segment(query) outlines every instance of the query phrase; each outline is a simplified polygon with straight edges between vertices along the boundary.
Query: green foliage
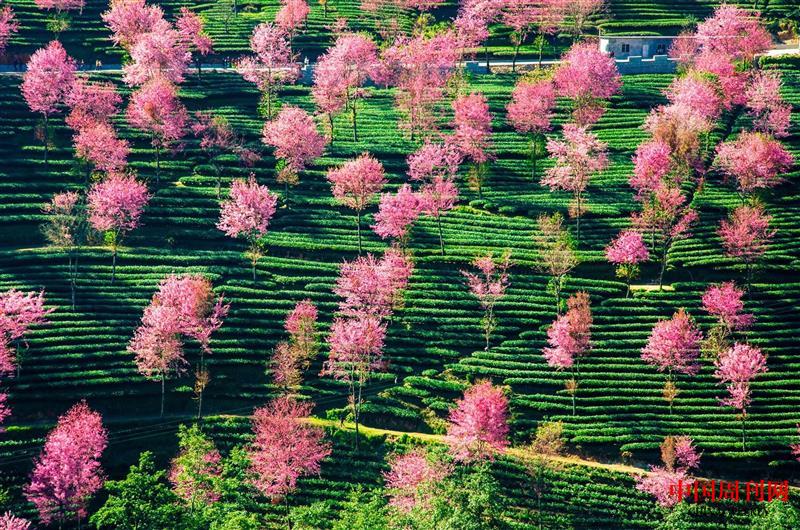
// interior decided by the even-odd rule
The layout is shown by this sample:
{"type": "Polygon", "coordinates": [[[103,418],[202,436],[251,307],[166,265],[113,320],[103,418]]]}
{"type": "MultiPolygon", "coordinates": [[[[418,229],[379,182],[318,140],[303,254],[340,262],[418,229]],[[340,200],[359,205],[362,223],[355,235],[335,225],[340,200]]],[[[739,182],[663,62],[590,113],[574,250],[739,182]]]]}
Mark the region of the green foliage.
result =
{"type": "Polygon", "coordinates": [[[164,471],[156,469],[152,453],[144,452],[140,455],[138,465],[132,465],[126,479],[106,482],[105,488],[110,494],[104,505],[90,518],[90,522],[98,529],[126,530],[162,530],[166,528],[179,529],[183,526],[185,514],[177,497],[167,485],[164,471]]]}
{"type": "Polygon", "coordinates": [[[388,526],[386,511],[386,504],[379,490],[366,490],[360,486],[353,489],[348,498],[344,503],[338,519],[332,526],[332,530],[349,530],[357,528],[364,530],[386,530],[388,526]]]}
{"type": "Polygon", "coordinates": [[[800,513],[796,507],[789,503],[781,500],[774,500],[766,504],[762,512],[756,515],[753,520],[749,530],[795,530],[800,527],[800,513]]]}
{"type": "Polygon", "coordinates": [[[306,506],[297,506],[292,508],[288,517],[294,530],[320,530],[330,528],[330,522],[333,517],[333,510],[328,502],[319,501],[306,506]]]}

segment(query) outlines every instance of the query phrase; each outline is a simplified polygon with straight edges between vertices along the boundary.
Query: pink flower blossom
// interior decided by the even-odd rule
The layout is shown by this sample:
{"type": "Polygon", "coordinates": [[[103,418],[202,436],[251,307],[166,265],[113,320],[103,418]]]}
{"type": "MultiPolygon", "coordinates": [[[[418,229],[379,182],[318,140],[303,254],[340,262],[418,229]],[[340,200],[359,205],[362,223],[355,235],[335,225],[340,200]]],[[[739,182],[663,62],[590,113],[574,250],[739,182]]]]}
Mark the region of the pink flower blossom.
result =
{"type": "Polygon", "coordinates": [[[722,220],[718,233],[721,238],[727,255],[740,258],[747,263],[753,262],[764,254],[770,241],[776,232],[768,227],[772,217],[764,212],[763,207],[757,206],[742,205],[735,209],[728,220],[722,220]]]}
{"type": "Polygon", "coordinates": [[[156,33],[168,29],[169,25],[164,19],[164,13],[159,5],[147,5],[144,0],[111,0],[109,10],[102,14],[102,19],[112,32],[112,42],[128,51],[142,35],[151,32],[156,33]]]}
{"type": "Polygon", "coordinates": [[[676,78],[666,90],[666,95],[672,104],[696,113],[701,119],[713,122],[717,120],[722,110],[722,104],[721,99],[711,82],[698,75],[692,73],[682,77],[676,78]]]}
{"type": "Polygon", "coordinates": [[[387,488],[390,492],[389,505],[406,514],[415,508],[424,508],[428,506],[431,499],[424,491],[424,487],[429,484],[436,484],[447,477],[452,471],[452,467],[432,457],[424,449],[416,448],[404,454],[392,454],[389,459],[390,470],[383,474],[387,488]]]}
{"type": "Polygon", "coordinates": [[[740,192],[744,194],[751,194],[759,189],[772,188],[782,181],[781,175],[787,172],[794,162],[793,156],[776,140],[762,133],[742,132],[736,140],[721,144],[717,149],[717,156],[714,164],[720,168],[727,178],[735,180],[740,192]]]}
{"type": "Polygon", "coordinates": [[[688,470],[698,468],[701,456],[694,445],[694,442],[692,438],[688,436],[677,436],[675,440],[674,450],[679,469],[688,470]]]}
{"type": "Polygon", "coordinates": [[[25,293],[15,289],[11,289],[0,294],[0,372],[12,372],[18,360],[13,358],[13,353],[9,345],[24,338],[32,326],[48,324],[47,316],[55,310],[55,308],[45,309],[44,290],[38,292],[32,291],[25,293]]]}
{"type": "Polygon", "coordinates": [[[365,382],[373,371],[382,370],[386,364],[383,358],[383,350],[386,331],[386,325],[381,323],[379,318],[372,316],[362,316],[354,318],[337,318],[333,321],[328,339],[330,347],[330,354],[328,359],[324,364],[322,374],[328,374],[337,379],[351,383],[365,382]]]}
{"type": "Polygon", "coordinates": [[[488,151],[491,141],[491,115],[486,97],[479,93],[473,93],[459,97],[453,101],[454,119],[454,131],[453,142],[465,158],[469,158],[474,162],[479,164],[487,161],[490,157],[488,151]]]}
{"type": "Polygon", "coordinates": [[[751,400],[750,393],[750,382],[755,376],[767,372],[766,358],[760,349],[741,343],[736,343],[732,348],[722,353],[715,362],[716,369],[714,375],[721,384],[728,383],[727,388],[730,397],[721,399],[719,403],[744,411],[751,400]]]}
{"type": "Polygon", "coordinates": [[[150,198],[145,185],[137,181],[134,177],[117,174],[113,174],[104,180],[93,185],[90,190],[87,197],[89,221],[97,231],[115,231],[119,236],[137,228],[144,208],[150,198]]]}
{"type": "Polygon", "coordinates": [[[445,439],[455,460],[466,463],[484,460],[493,460],[495,453],[503,452],[508,445],[508,400],[501,389],[487,381],[473,385],[465,391],[463,399],[457,400],[455,408],[450,411],[449,423],[445,439]]]}
{"type": "Polygon", "coordinates": [[[383,194],[380,199],[378,211],[374,217],[376,223],[371,227],[382,239],[393,238],[402,240],[406,237],[411,226],[423,211],[423,200],[419,193],[413,191],[408,184],[403,184],[396,194],[383,194]]]}
{"type": "Polygon", "coordinates": [[[640,232],[633,230],[626,230],[621,233],[605,250],[606,259],[611,263],[618,265],[624,264],[633,265],[649,260],[649,253],[644,243],[643,237],[640,232]]]}
{"type": "Polygon", "coordinates": [[[710,314],[718,318],[721,324],[731,330],[741,330],[751,326],[755,319],[753,314],[743,312],[744,306],[742,299],[744,291],[737,288],[733,282],[725,282],[721,284],[709,286],[702,297],[702,301],[703,309],[710,314]]]}
{"type": "Polygon", "coordinates": [[[79,129],[100,122],[108,123],[111,117],[118,112],[122,99],[118,93],[114,84],[109,82],[92,82],[80,77],[75,79],[66,101],[71,110],[66,120],[68,125],[74,129],[79,129]]]}
{"type": "Polygon", "coordinates": [[[636,488],[655,497],[657,504],[663,508],[671,508],[683,500],[686,495],[686,491],[691,488],[694,481],[686,474],[685,470],[679,469],[670,471],[660,466],[651,466],[651,470],[648,474],[637,477],[636,482],[636,488]],[[676,491],[678,483],[683,486],[680,492],[676,491]]]}
{"type": "Polygon", "coordinates": [[[567,300],[568,309],[566,313],[557,317],[547,332],[549,346],[543,349],[543,354],[549,366],[553,367],[559,370],[573,367],[576,358],[584,356],[591,347],[591,334],[592,318],[589,295],[584,292],[578,292],[567,300]]]}
{"type": "Polygon", "coordinates": [[[310,8],[305,0],[282,0],[282,5],[275,17],[275,21],[276,25],[285,31],[290,34],[296,31],[306,20],[310,12],[310,8]]]}
{"type": "Polygon", "coordinates": [[[91,410],[83,400],[60,417],[56,426],[48,435],[41,453],[35,460],[29,483],[23,489],[26,498],[36,506],[41,520],[47,525],[54,520],[61,524],[71,518],[81,519],[87,516],[87,506],[92,496],[103,486],[104,478],[100,458],[107,445],[107,432],[102,423],[102,418],[100,414],[91,410]]]}
{"type": "Polygon", "coordinates": [[[281,499],[296,489],[298,479],[303,476],[320,473],[321,463],[331,452],[331,445],[323,441],[324,433],[321,428],[308,424],[305,420],[308,416],[313,405],[309,403],[300,403],[288,397],[280,397],[253,412],[253,429],[255,437],[249,450],[250,468],[251,473],[250,482],[264,495],[274,500],[281,499]]]}
{"type": "Polygon", "coordinates": [[[31,524],[28,520],[14,516],[11,512],[7,512],[0,517],[0,530],[31,530],[31,524]]]}
{"type": "Polygon", "coordinates": [[[556,71],[553,79],[559,95],[572,99],[575,107],[576,121],[579,125],[587,126],[597,121],[602,114],[602,109],[598,101],[608,99],[619,91],[621,86],[621,78],[613,58],[599,50],[596,43],[587,41],[574,44],[562,57],[563,63],[556,71]],[[587,108],[594,109],[590,112],[586,112],[587,108]]]}
{"type": "Polygon", "coordinates": [[[753,119],[753,126],[758,131],[780,137],[787,136],[789,127],[792,108],[790,104],[785,103],[780,93],[782,83],[780,71],[762,71],[755,72],[746,91],[746,104],[753,119]]]}
{"type": "Polygon", "coordinates": [[[636,200],[642,200],[657,189],[663,180],[670,172],[672,168],[672,153],[669,145],[662,141],[652,140],[639,145],[633,158],[634,170],[629,180],[630,185],[637,191],[636,200]]]}
{"type": "Polygon", "coordinates": [[[10,6],[4,6],[0,11],[0,55],[4,52],[8,42],[11,36],[18,31],[19,25],[15,18],[14,13],[10,6]]]}
{"type": "Polygon", "coordinates": [[[177,91],[174,85],[163,79],[157,78],[132,93],[127,110],[127,119],[132,126],[142,130],[151,135],[153,145],[158,149],[172,145],[184,136],[189,119],[186,109],[177,98],[177,91]]]}
{"type": "Polygon", "coordinates": [[[35,4],[39,9],[48,10],[55,10],[59,12],[74,10],[82,10],[85,5],[85,0],[35,0],[35,4]]]}
{"type": "Polygon", "coordinates": [[[552,82],[548,80],[542,80],[537,82],[530,82],[522,81],[513,89],[511,102],[507,105],[508,120],[517,131],[523,133],[527,132],[537,134],[551,130],[551,123],[556,103],[555,88],[552,82]]]}
{"type": "Polygon", "coordinates": [[[66,102],[72,88],[76,66],[74,60],[68,56],[65,50],[59,41],[54,40],[49,43],[47,47],[37,50],[31,57],[27,64],[21,87],[22,93],[31,111],[40,113],[47,117],[58,112],[59,107],[66,102]]]}
{"type": "Polygon", "coordinates": [[[125,166],[130,149],[127,140],[119,139],[111,126],[104,122],[98,122],[91,125],[87,124],[80,128],[74,138],[76,155],[90,163],[99,170],[107,172],[119,171],[125,166]]]}
{"type": "Polygon", "coordinates": [[[646,345],[642,350],[641,356],[644,361],[656,367],[659,372],[667,371],[693,375],[699,371],[700,342],[702,338],[702,334],[696,327],[691,317],[684,309],[679,309],[670,320],[662,320],[655,324],[646,345]]]}
{"type": "Polygon", "coordinates": [[[175,20],[175,25],[182,45],[190,50],[194,50],[201,55],[207,55],[213,51],[213,40],[205,33],[203,19],[198,15],[186,7],[181,7],[179,17],[175,20]]]}
{"type": "Polygon", "coordinates": [[[171,83],[181,83],[184,79],[191,55],[187,46],[178,32],[171,28],[165,28],[157,32],[150,32],[140,35],[134,43],[130,50],[131,62],[123,67],[124,72],[123,81],[130,86],[140,86],[157,79],[167,81],[171,83]]]}
{"type": "Polygon", "coordinates": [[[262,238],[266,233],[270,222],[276,211],[277,196],[266,187],[258,184],[252,176],[248,180],[237,179],[232,182],[230,193],[230,199],[222,203],[220,211],[220,220],[216,226],[230,237],[262,238]]]}
{"type": "Polygon", "coordinates": [[[275,156],[283,160],[286,165],[286,170],[295,175],[304,169],[306,165],[322,155],[328,140],[320,134],[312,117],[305,111],[297,107],[288,105],[283,107],[275,119],[264,124],[262,142],[275,148],[275,156]]]}

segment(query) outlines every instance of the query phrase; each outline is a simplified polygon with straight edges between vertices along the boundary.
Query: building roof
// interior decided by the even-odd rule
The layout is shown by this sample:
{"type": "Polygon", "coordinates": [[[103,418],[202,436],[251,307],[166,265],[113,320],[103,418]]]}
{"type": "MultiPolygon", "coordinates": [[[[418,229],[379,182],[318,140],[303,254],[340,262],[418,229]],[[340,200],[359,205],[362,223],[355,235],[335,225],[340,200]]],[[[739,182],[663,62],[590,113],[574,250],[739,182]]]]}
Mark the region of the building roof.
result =
{"type": "Polygon", "coordinates": [[[602,35],[598,38],[603,39],[671,39],[673,40],[679,38],[679,36],[671,36],[649,35],[602,35]]]}

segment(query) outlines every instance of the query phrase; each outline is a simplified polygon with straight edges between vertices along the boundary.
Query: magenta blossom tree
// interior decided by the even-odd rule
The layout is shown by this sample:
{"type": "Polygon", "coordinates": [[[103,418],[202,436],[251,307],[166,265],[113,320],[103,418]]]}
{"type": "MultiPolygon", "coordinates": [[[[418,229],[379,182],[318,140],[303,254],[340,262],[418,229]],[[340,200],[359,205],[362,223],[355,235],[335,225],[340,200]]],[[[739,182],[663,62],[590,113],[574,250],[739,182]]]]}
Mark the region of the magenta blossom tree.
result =
{"type": "MultiPolygon", "coordinates": [[[[204,372],[204,353],[212,353],[209,345],[212,334],[222,326],[223,320],[229,310],[229,305],[225,304],[222,296],[217,297],[213,292],[211,282],[200,275],[170,275],[160,282],[158,290],[153,296],[151,302],[144,310],[141,322],[127,348],[129,352],[134,354],[138,371],[147,378],[159,378],[161,382],[161,415],[163,416],[166,379],[171,372],[182,373],[187,362],[184,357],[182,335],[192,337],[200,343],[201,358],[198,373],[204,372]]],[[[199,399],[198,416],[203,402],[199,399]]]]}
{"type": "Polygon", "coordinates": [[[214,115],[209,112],[196,112],[195,119],[191,126],[192,133],[200,139],[200,147],[207,155],[210,164],[213,168],[216,178],[216,193],[219,200],[221,193],[222,172],[219,162],[219,158],[223,153],[240,152],[244,150],[230,125],[228,120],[223,116],[214,115]]]}
{"type": "Polygon", "coordinates": [[[531,157],[534,179],[536,176],[536,162],[543,152],[544,144],[544,133],[550,130],[556,102],[555,88],[551,80],[545,79],[534,82],[521,81],[513,90],[511,102],[507,105],[507,119],[518,133],[531,133],[531,157]]]}
{"type": "Polygon", "coordinates": [[[328,139],[319,133],[314,119],[305,111],[297,107],[288,105],[283,107],[275,119],[264,124],[262,140],[266,145],[274,147],[276,157],[280,159],[277,175],[277,182],[285,184],[285,200],[288,201],[289,193],[289,186],[296,186],[299,182],[299,174],[306,166],[324,153],[325,148],[328,143],[328,139]]]}
{"type": "Polygon", "coordinates": [[[433,216],[437,223],[441,255],[445,254],[441,221],[442,215],[453,208],[458,198],[458,189],[454,182],[462,160],[461,154],[450,144],[442,144],[426,142],[414,153],[408,157],[408,176],[413,181],[423,182],[420,191],[423,202],[423,213],[433,216]]]}
{"type": "Polygon", "coordinates": [[[667,375],[662,396],[669,402],[669,411],[671,415],[674,400],[678,392],[673,376],[673,372],[677,374],[695,375],[700,369],[698,362],[702,335],[689,314],[681,307],[671,319],[658,321],[652,330],[647,343],[641,352],[641,356],[644,361],[653,366],[660,372],[666,372],[667,375]]]}
{"type": "Polygon", "coordinates": [[[148,33],[157,33],[169,29],[169,25],[164,18],[163,9],[157,5],[147,5],[144,0],[112,0],[109,4],[109,10],[100,15],[112,33],[111,40],[128,52],[141,35],[148,33]]]}
{"type": "Polygon", "coordinates": [[[387,490],[389,490],[389,505],[402,513],[408,513],[415,509],[429,507],[432,498],[426,488],[443,480],[452,473],[453,467],[443,462],[422,448],[415,448],[403,454],[394,454],[389,457],[389,470],[383,474],[387,490]]]}
{"type": "Polygon", "coordinates": [[[766,357],[758,348],[742,343],[735,343],[732,348],[722,354],[715,362],[716,369],[713,375],[718,379],[720,384],[727,384],[728,397],[720,400],[720,405],[729,406],[740,411],[739,417],[741,421],[742,439],[742,451],[746,451],[746,430],[745,423],[747,415],[746,407],[751,403],[751,393],[750,384],[753,378],[763,373],[767,372],[766,357]]]}
{"type": "Polygon", "coordinates": [[[175,25],[181,42],[190,52],[195,54],[195,63],[199,77],[201,74],[201,67],[202,57],[207,55],[213,51],[213,41],[207,34],[204,29],[204,22],[201,17],[186,7],[181,7],[179,16],[175,21],[175,25]]]}
{"type": "Polygon", "coordinates": [[[635,198],[640,201],[645,201],[658,189],[673,169],[672,154],[672,149],[666,142],[659,140],[650,140],[639,145],[633,158],[634,170],[628,182],[637,193],[635,198]]]}
{"type": "Polygon", "coordinates": [[[132,94],[127,110],[127,118],[130,125],[151,135],[151,142],[156,151],[156,185],[160,185],[160,160],[161,150],[172,146],[185,135],[189,118],[186,109],[179,100],[175,86],[164,79],[157,78],[138,89],[132,94]]]}
{"type": "Polygon", "coordinates": [[[753,126],[755,130],[766,134],[771,134],[777,137],[787,136],[790,125],[792,106],[785,102],[781,94],[782,79],[779,71],[773,70],[761,70],[753,74],[746,92],[746,105],[749,113],[753,120],[753,126]]]}
{"type": "Polygon", "coordinates": [[[89,191],[87,197],[88,219],[93,228],[101,232],[107,232],[109,241],[112,248],[112,274],[111,283],[115,281],[116,260],[118,248],[127,233],[134,230],[139,226],[141,216],[150,196],[145,185],[137,181],[132,175],[112,174],[108,178],[93,185],[89,191]]]}
{"type": "Polygon", "coordinates": [[[15,516],[10,512],[6,511],[0,518],[0,529],[5,530],[31,530],[31,524],[28,520],[15,516]]]}
{"type": "Polygon", "coordinates": [[[319,349],[319,343],[316,328],[318,313],[316,306],[308,298],[297,303],[293,309],[287,316],[284,327],[289,334],[289,340],[278,344],[272,359],[273,363],[273,378],[276,384],[285,391],[300,384],[303,370],[307,370],[319,349]]]}
{"type": "Polygon", "coordinates": [[[396,248],[389,248],[379,261],[370,252],[365,256],[361,256],[350,262],[346,261],[342,263],[334,291],[342,300],[339,305],[339,310],[342,315],[352,318],[373,317],[380,319],[389,319],[393,310],[401,305],[403,292],[413,271],[413,263],[408,255],[396,248]]]}
{"type": "Polygon", "coordinates": [[[744,263],[746,287],[750,290],[753,270],[756,261],[764,255],[770,242],[776,231],[769,228],[772,217],[766,213],[761,205],[756,204],[752,206],[748,205],[739,206],[730,215],[729,219],[721,221],[718,233],[721,239],[727,256],[740,260],[744,263]]]}
{"type": "Polygon", "coordinates": [[[91,410],[83,400],[59,418],[57,425],[48,435],[41,453],[35,460],[29,483],[23,489],[26,498],[36,506],[40,518],[46,525],[54,521],[60,526],[70,519],[80,520],[86,517],[89,500],[104,484],[104,474],[99,460],[107,445],[107,432],[102,423],[102,418],[100,414],[91,410]]]}
{"type": "Polygon", "coordinates": [[[86,161],[87,169],[87,174],[92,168],[109,173],[121,171],[125,166],[130,149],[129,144],[126,140],[118,138],[115,131],[108,123],[98,122],[94,124],[82,127],[74,137],[74,144],[77,157],[86,161]]]}
{"type": "Polygon", "coordinates": [[[333,196],[337,202],[356,211],[358,246],[358,252],[362,253],[361,219],[362,213],[386,183],[383,165],[375,158],[365,152],[358,157],[348,161],[339,168],[331,168],[327,174],[327,179],[331,185],[333,196]]]}
{"type": "Polygon", "coordinates": [[[606,169],[608,165],[607,144],[599,140],[596,135],[578,126],[568,124],[563,127],[564,141],[550,139],[547,143],[547,149],[556,164],[546,172],[541,184],[553,190],[561,190],[571,192],[573,196],[572,210],[576,219],[576,244],[580,244],[580,222],[584,208],[584,195],[590,179],[593,175],[606,169]]]}
{"type": "Polygon", "coordinates": [[[793,156],[776,140],[762,133],[742,132],[736,140],[722,144],[718,147],[715,164],[723,173],[726,177],[736,182],[739,193],[744,197],[750,196],[758,190],[772,188],[781,182],[781,175],[787,172],[794,162],[793,156]]]}
{"type": "Polygon", "coordinates": [[[246,80],[255,84],[263,94],[262,100],[266,105],[266,116],[269,120],[272,116],[273,100],[276,92],[284,84],[294,82],[300,74],[293,58],[286,32],[278,26],[268,23],[262,23],[254,28],[250,41],[250,46],[255,55],[244,57],[235,64],[236,71],[246,80]]]}
{"type": "MultiPolygon", "coordinates": [[[[249,449],[249,482],[262,494],[275,502],[283,500],[297,488],[297,480],[302,476],[319,474],[322,461],[331,454],[331,445],[324,441],[324,431],[319,427],[311,425],[306,421],[313,406],[313,403],[301,403],[288,397],[279,397],[254,411],[252,421],[255,437],[249,449]]],[[[288,521],[288,502],[286,508],[286,516],[288,521]]]]}
{"type": "Polygon", "coordinates": [[[486,97],[478,92],[458,97],[452,104],[454,112],[452,142],[463,158],[471,160],[474,164],[470,171],[469,181],[477,190],[481,199],[483,185],[488,168],[487,163],[492,157],[490,152],[491,144],[491,123],[492,119],[486,97]]]}
{"type": "Polygon", "coordinates": [[[60,42],[53,40],[47,47],[39,49],[33,54],[28,62],[23,78],[21,88],[23,96],[31,111],[42,114],[43,120],[43,128],[42,135],[44,147],[44,161],[47,166],[50,139],[49,134],[49,120],[51,116],[59,112],[62,105],[66,103],[74,81],[74,73],[76,69],[75,61],[68,55],[60,42]]]}
{"type": "Polygon", "coordinates": [[[562,57],[563,64],[556,70],[553,78],[558,94],[573,101],[573,119],[579,127],[586,127],[596,123],[605,112],[604,101],[620,91],[621,85],[621,77],[617,69],[615,60],[607,54],[600,51],[595,42],[582,42],[573,45],[562,57]]]}
{"type": "Polygon", "coordinates": [[[570,368],[572,374],[571,378],[565,382],[565,387],[572,399],[572,415],[576,415],[576,395],[579,384],[580,370],[580,359],[588,354],[591,348],[591,329],[593,318],[591,313],[590,298],[587,292],[578,292],[567,300],[567,310],[563,315],[559,315],[547,331],[548,346],[543,349],[543,353],[548,365],[559,371],[570,368]]]}
{"type": "Polygon", "coordinates": [[[117,113],[122,100],[115,85],[109,82],[92,82],[83,77],[76,77],[66,100],[70,112],[65,121],[73,130],[78,131],[83,128],[98,123],[110,123],[111,117],[117,113]]]}
{"type": "Polygon", "coordinates": [[[305,23],[310,13],[310,8],[305,0],[282,0],[282,5],[275,17],[275,24],[288,34],[290,49],[292,44],[294,36],[305,23]]]}
{"type": "Polygon", "coordinates": [[[663,466],[651,466],[648,473],[636,478],[636,488],[654,496],[658,505],[665,510],[671,508],[683,500],[691,489],[695,481],[688,475],[692,470],[698,468],[701,456],[694,445],[692,438],[685,436],[667,436],[660,446],[663,466]]]}
{"type": "Polygon", "coordinates": [[[263,255],[262,238],[266,235],[270,222],[276,211],[277,195],[271,192],[268,187],[259,185],[253,175],[248,180],[238,179],[233,181],[230,192],[230,199],[222,203],[220,213],[220,219],[216,226],[231,238],[244,237],[249,243],[250,247],[247,253],[251,260],[253,281],[256,281],[256,264],[263,255]]]}
{"type": "Polygon", "coordinates": [[[702,297],[702,308],[711,315],[717,317],[719,325],[725,327],[729,332],[746,329],[754,322],[755,318],[752,313],[744,313],[743,290],[737,288],[734,282],[725,282],[718,285],[712,285],[707,288],[702,297]]]}
{"type": "Polygon", "coordinates": [[[379,318],[372,316],[363,316],[348,318],[337,317],[333,322],[328,339],[330,351],[329,358],[324,364],[321,375],[329,375],[348,384],[356,436],[356,449],[359,443],[359,426],[363,400],[362,396],[363,390],[374,372],[385,369],[386,363],[383,357],[384,342],[386,331],[386,324],[382,323],[379,318]]]}
{"type": "Polygon", "coordinates": [[[402,246],[406,245],[411,226],[421,214],[425,205],[420,193],[413,191],[409,184],[403,184],[395,194],[386,193],[381,195],[378,211],[374,217],[375,223],[372,227],[376,234],[384,239],[393,238],[402,246]]]}
{"type": "Polygon", "coordinates": [[[496,453],[502,453],[508,445],[508,400],[502,389],[494,386],[488,381],[476,383],[466,390],[462,399],[456,401],[456,406],[450,412],[446,440],[450,453],[457,462],[467,463],[492,460],[496,453]]]}
{"type": "Polygon", "coordinates": [[[154,31],[140,34],[129,51],[131,62],[123,66],[124,75],[123,81],[130,86],[137,86],[144,85],[151,81],[158,80],[176,84],[183,82],[191,57],[188,45],[177,31],[170,26],[154,31]]]}
{"type": "Polygon", "coordinates": [[[19,30],[19,24],[15,19],[14,12],[10,6],[4,6],[0,11],[0,55],[4,52],[8,42],[11,36],[19,30]]]}
{"type": "Polygon", "coordinates": [[[649,260],[650,256],[641,233],[634,230],[625,230],[618,235],[605,249],[605,255],[607,260],[616,266],[616,275],[626,281],[626,298],[630,296],[630,288],[632,280],[639,276],[639,264],[649,260]]]}
{"type": "Polygon", "coordinates": [[[45,308],[44,290],[38,292],[33,291],[25,293],[15,289],[10,289],[0,295],[0,373],[14,371],[16,365],[17,378],[19,378],[21,366],[21,346],[29,347],[23,338],[29,331],[32,326],[48,324],[47,316],[55,310],[55,308],[45,308]],[[10,348],[13,344],[15,352],[10,348]]]}
{"type": "Polygon", "coordinates": [[[484,311],[484,315],[481,321],[485,338],[485,350],[488,351],[491,333],[497,326],[497,319],[494,312],[495,304],[503,298],[509,285],[509,276],[507,271],[510,266],[510,251],[506,251],[497,262],[491,253],[475,258],[472,263],[479,273],[461,270],[461,272],[466,278],[471,294],[477,298],[484,311]]]}

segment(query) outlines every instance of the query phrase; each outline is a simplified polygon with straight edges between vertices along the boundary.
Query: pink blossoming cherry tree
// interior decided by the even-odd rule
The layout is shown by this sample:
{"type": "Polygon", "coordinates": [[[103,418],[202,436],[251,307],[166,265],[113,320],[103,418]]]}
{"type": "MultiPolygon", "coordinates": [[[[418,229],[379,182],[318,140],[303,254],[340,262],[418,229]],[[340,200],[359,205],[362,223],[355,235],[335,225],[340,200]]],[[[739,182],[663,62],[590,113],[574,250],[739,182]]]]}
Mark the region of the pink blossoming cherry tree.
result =
{"type": "Polygon", "coordinates": [[[616,237],[605,249],[605,256],[608,261],[616,266],[616,273],[617,277],[622,278],[626,281],[626,298],[630,297],[631,285],[632,280],[639,276],[639,264],[649,260],[650,256],[640,232],[633,230],[625,230],[616,237]]]}
{"type": "Polygon", "coordinates": [[[728,397],[720,399],[720,405],[729,406],[740,411],[739,417],[741,421],[742,451],[746,451],[746,429],[745,424],[747,416],[747,407],[751,401],[751,391],[750,384],[753,378],[767,371],[766,357],[760,349],[743,343],[735,343],[727,352],[723,352],[715,362],[716,369],[714,373],[720,384],[727,384],[728,397]]]}
{"type": "Polygon", "coordinates": [[[493,460],[496,454],[504,452],[508,444],[508,400],[502,389],[494,386],[488,380],[469,387],[464,393],[463,398],[456,401],[456,406],[450,412],[449,423],[445,440],[449,448],[450,453],[457,462],[468,463],[493,460]]]}
{"type": "Polygon", "coordinates": [[[503,298],[509,285],[509,276],[507,271],[510,266],[510,251],[506,251],[497,262],[491,253],[474,258],[472,264],[480,273],[474,273],[470,271],[460,271],[466,278],[471,294],[477,298],[484,311],[484,315],[481,322],[484,331],[485,343],[484,349],[488,351],[492,331],[497,328],[497,319],[494,312],[495,304],[503,298]]]}

